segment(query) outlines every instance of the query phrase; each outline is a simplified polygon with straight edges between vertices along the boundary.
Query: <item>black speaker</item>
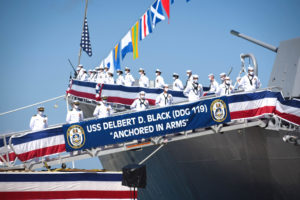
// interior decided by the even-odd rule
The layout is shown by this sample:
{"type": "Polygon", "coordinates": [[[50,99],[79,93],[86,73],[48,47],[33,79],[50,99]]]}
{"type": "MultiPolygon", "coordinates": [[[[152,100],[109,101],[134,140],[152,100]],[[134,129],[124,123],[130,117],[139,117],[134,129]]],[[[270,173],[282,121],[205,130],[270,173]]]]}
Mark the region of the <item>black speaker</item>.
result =
{"type": "Polygon", "coordinates": [[[146,187],[146,167],[145,165],[131,164],[122,168],[123,174],[122,181],[122,185],[131,187],[144,188],[146,187]]]}

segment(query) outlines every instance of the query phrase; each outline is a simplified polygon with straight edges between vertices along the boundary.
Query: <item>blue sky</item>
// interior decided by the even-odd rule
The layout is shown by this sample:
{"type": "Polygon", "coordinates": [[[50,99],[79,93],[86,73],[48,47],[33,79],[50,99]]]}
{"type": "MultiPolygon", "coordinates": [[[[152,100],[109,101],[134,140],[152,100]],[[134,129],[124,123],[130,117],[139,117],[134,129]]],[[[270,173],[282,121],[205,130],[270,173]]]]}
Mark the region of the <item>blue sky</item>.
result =
{"type": "MultiPolygon", "coordinates": [[[[235,80],[241,65],[239,57],[240,53],[252,53],[256,56],[259,67],[259,74],[263,87],[267,86],[276,54],[268,50],[231,35],[229,30],[233,29],[278,47],[281,40],[286,40],[300,36],[300,28],[299,24],[300,14],[300,2],[296,0],[254,0],[250,1],[242,0],[192,0],[188,3],[184,0],[175,0],[175,4],[171,5],[170,24],[166,20],[159,23],[151,35],[139,43],[139,59],[132,60],[132,54],[128,54],[121,63],[122,68],[129,66],[132,70],[133,74],[137,79],[139,66],[145,68],[148,77],[153,80],[155,68],[160,68],[167,83],[172,83],[172,72],[178,73],[183,81],[187,80],[184,72],[189,69],[198,74],[203,85],[208,86],[208,73],[217,74],[228,71],[231,65],[234,69],[230,77],[235,80]]],[[[1,96],[0,113],[58,96],[65,94],[71,69],[68,62],[69,57],[74,64],[77,63],[84,10],[84,0],[26,0],[12,0],[8,1],[0,0],[1,48],[0,60],[2,65],[1,70],[0,88],[1,96]]],[[[87,15],[93,56],[89,58],[84,52],[80,61],[87,69],[91,69],[98,65],[151,5],[155,0],[89,0],[88,11],[87,15]]],[[[0,134],[15,131],[19,131],[28,129],[30,117],[37,111],[35,107],[0,117],[0,134]]],[[[44,104],[49,120],[49,124],[57,124],[65,121],[66,113],[66,105],[64,101],[58,101],[58,109],[54,109],[54,102],[44,104]]]]}

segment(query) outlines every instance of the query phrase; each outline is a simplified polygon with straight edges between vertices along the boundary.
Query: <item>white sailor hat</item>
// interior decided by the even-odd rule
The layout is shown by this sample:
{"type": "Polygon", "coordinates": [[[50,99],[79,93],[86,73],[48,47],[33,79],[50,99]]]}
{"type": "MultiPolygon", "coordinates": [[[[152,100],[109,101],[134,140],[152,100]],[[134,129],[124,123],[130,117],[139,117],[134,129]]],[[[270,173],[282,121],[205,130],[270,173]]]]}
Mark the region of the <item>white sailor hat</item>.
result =
{"type": "Polygon", "coordinates": [[[80,70],[82,68],[78,67],[77,66],[76,70],[80,70]]]}
{"type": "Polygon", "coordinates": [[[75,105],[79,105],[79,101],[77,100],[76,100],[72,103],[75,105]]]}
{"type": "Polygon", "coordinates": [[[230,78],[231,77],[227,76],[226,75],[225,80],[230,80],[230,78]]]}
{"type": "Polygon", "coordinates": [[[215,75],[212,73],[211,72],[208,76],[208,77],[213,76],[215,75]]]}
{"type": "Polygon", "coordinates": [[[140,91],[139,95],[140,94],[141,95],[145,95],[145,92],[144,91],[140,91]]]}
{"type": "Polygon", "coordinates": [[[95,73],[97,71],[95,70],[91,70],[92,73],[95,73]]]}
{"type": "Polygon", "coordinates": [[[104,69],[104,67],[103,66],[99,66],[99,69],[104,69]]]}
{"type": "Polygon", "coordinates": [[[191,70],[187,70],[186,73],[192,73],[192,71],[191,70]]]}
{"type": "Polygon", "coordinates": [[[83,65],[81,64],[79,64],[78,67],[83,67],[83,65]]]}
{"type": "Polygon", "coordinates": [[[175,76],[179,77],[180,76],[176,73],[173,73],[173,78],[175,76]]]}
{"type": "Polygon", "coordinates": [[[161,73],[160,69],[156,69],[155,73],[156,72],[160,72],[161,73]]]}
{"type": "Polygon", "coordinates": [[[144,72],[144,69],[143,68],[139,68],[139,72],[142,71],[144,72]]]}
{"type": "Polygon", "coordinates": [[[91,70],[88,70],[88,72],[92,72],[94,70],[89,69],[91,70]]]}
{"type": "Polygon", "coordinates": [[[251,65],[250,67],[249,65],[248,70],[254,70],[254,69],[251,65]]]}
{"type": "Polygon", "coordinates": [[[220,76],[226,76],[226,73],[222,72],[221,74],[220,72],[220,76]]]}
{"type": "Polygon", "coordinates": [[[101,67],[97,66],[96,65],[95,70],[99,70],[100,68],[101,67]]]}
{"type": "Polygon", "coordinates": [[[164,84],[163,87],[163,88],[168,87],[169,87],[168,84],[164,84]]]}
{"type": "Polygon", "coordinates": [[[83,72],[86,72],[86,69],[83,69],[83,72]]]}
{"type": "Polygon", "coordinates": [[[130,68],[129,67],[125,67],[125,71],[130,71],[130,68]]]}
{"type": "Polygon", "coordinates": [[[197,74],[194,74],[193,77],[193,79],[198,79],[199,78],[197,74]]]}
{"type": "Polygon", "coordinates": [[[39,112],[40,111],[44,111],[44,107],[42,106],[41,106],[37,108],[39,112]]]}

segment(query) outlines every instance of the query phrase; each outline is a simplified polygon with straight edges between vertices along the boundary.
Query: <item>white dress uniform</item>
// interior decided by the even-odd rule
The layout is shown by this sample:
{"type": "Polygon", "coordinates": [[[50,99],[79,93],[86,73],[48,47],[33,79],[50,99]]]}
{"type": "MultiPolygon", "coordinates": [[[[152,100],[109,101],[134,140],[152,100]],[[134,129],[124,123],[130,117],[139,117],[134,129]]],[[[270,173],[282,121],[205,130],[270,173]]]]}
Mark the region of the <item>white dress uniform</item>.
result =
{"type": "Polygon", "coordinates": [[[76,109],[77,108],[72,108],[72,110],[68,111],[66,119],[66,122],[70,124],[73,123],[77,123],[83,121],[83,114],[82,110],[78,108],[76,109]]]}
{"type": "Polygon", "coordinates": [[[221,96],[231,94],[232,90],[233,92],[233,88],[232,84],[225,84],[225,82],[222,84],[220,84],[218,94],[219,95],[221,96]]]}
{"type": "Polygon", "coordinates": [[[41,130],[48,127],[48,119],[46,115],[42,114],[43,115],[38,114],[33,116],[32,115],[30,122],[30,128],[32,131],[36,131],[41,130]]]}
{"type": "Polygon", "coordinates": [[[212,80],[214,81],[210,82],[210,88],[209,92],[216,93],[218,93],[219,87],[219,85],[217,81],[216,80],[212,80]]]}
{"type": "Polygon", "coordinates": [[[164,84],[165,85],[163,77],[160,75],[158,75],[155,80],[155,88],[163,88],[164,84]]]}
{"type": "Polygon", "coordinates": [[[149,108],[149,104],[148,100],[139,98],[135,100],[130,107],[130,108],[135,110],[137,111],[141,111],[145,110],[149,108]]]}
{"type": "Polygon", "coordinates": [[[128,72],[125,76],[124,80],[125,84],[125,86],[133,86],[133,85],[135,81],[135,80],[131,74],[129,73],[128,72]]]}
{"type": "Polygon", "coordinates": [[[257,76],[253,75],[255,76],[244,75],[246,76],[243,76],[239,83],[239,87],[240,87],[245,91],[249,91],[257,89],[261,87],[261,85],[260,81],[257,76]]]}
{"type": "Polygon", "coordinates": [[[95,82],[96,84],[97,78],[97,74],[95,73],[93,73],[93,75],[91,79],[91,82],[95,82]]]}
{"type": "Polygon", "coordinates": [[[82,75],[79,75],[79,70],[76,70],[77,75],[76,78],[78,80],[80,80],[82,75]]]}
{"type": "Polygon", "coordinates": [[[108,81],[109,77],[108,72],[106,71],[103,72],[104,76],[104,83],[108,83],[109,79],[108,81]]]}
{"type": "Polygon", "coordinates": [[[193,75],[189,76],[186,82],[186,87],[185,85],[186,88],[193,83],[193,75]]]}
{"type": "Polygon", "coordinates": [[[81,78],[84,73],[84,70],[85,69],[81,68],[78,73],[77,78],[77,80],[81,80],[81,78]]]}
{"type": "Polygon", "coordinates": [[[124,85],[125,83],[125,81],[123,75],[119,75],[116,81],[116,84],[120,85],[124,85]]]}
{"type": "Polygon", "coordinates": [[[93,116],[98,118],[102,118],[109,117],[111,113],[110,112],[111,108],[110,106],[106,106],[103,102],[100,102],[100,105],[97,105],[93,113],[93,116]]]}
{"type": "Polygon", "coordinates": [[[88,77],[87,73],[83,73],[83,74],[80,79],[80,81],[88,81],[88,77]]]}
{"type": "Polygon", "coordinates": [[[177,79],[174,80],[173,85],[173,90],[178,91],[182,91],[184,88],[183,84],[181,80],[177,78],[177,79]]]}
{"type": "Polygon", "coordinates": [[[139,82],[139,86],[142,87],[149,87],[149,79],[146,75],[142,74],[140,77],[139,82]]]}
{"type": "Polygon", "coordinates": [[[94,75],[95,74],[91,73],[88,78],[88,81],[91,82],[93,81],[93,77],[94,75]]]}
{"type": "Polygon", "coordinates": [[[189,101],[194,101],[199,100],[202,95],[203,97],[203,88],[201,84],[197,83],[191,83],[193,84],[188,84],[188,85],[185,89],[183,93],[184,93],[184,95],[188,97],[189,101]]]}
{"type": "Polygon", "coordinates": [[[103,84],[105,79],[104,78],[104,72],[99,72],[97,73],[96,82],[99,83],[103,84]]]}
{"type": "Polygon", "coordinates": [[[114,80],[113,77],[109,76],[107,79],[106,83],[109,84],[114,84],[114,80]]]}
{"type": "Polygon", "coordinates": [[[155,103],[161,107],[168,106],[173,104],[173,96],[171,94],[165,93],[164,92],[162,93],[161,94],[157,96],[156,101],[155,103]]]}

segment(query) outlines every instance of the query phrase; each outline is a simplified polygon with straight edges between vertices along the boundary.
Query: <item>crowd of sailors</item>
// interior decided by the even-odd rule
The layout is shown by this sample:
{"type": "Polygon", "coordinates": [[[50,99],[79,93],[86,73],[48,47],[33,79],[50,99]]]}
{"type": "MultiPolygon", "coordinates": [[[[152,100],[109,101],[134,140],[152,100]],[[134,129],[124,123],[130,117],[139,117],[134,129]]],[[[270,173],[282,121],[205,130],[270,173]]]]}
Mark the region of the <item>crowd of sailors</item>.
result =
{"type": "MultiPolygon", "coordinates": [[[[117,77],[115,81],[113,73],[109,71],[109,67],[96,67],[95,70],[88,70],[84,69],[81,63],[76,70],[76,80],[93,82],[97,83],[106,84],[114,84],[128,86],[134,86],[135,80],[130,71],[131,71],[129,67],[125,67],[125,76],[122,70],[117,70],[117,77]]],[[[254,73],[254,68],[250,66],[248,68],[248,74],[243,77],[238,77],[235,85],[233,87],[230,77],[223,73],[220,74],[220,85],[216,80],[214,74],[209,74],[208,77],[210,81],[210,88],[209,92],[218,94],[219,95],[224,95],[229,94],[236,88],[240,90],[249,91],[257,89],[261,86],[260,82],[258,78],[254,73]]],[[[177,73],[173,73],[173,79],[172,90],[179,91],[183,91],[187,89],[186,93],[191,90],[198,90],[200,95],[203,95],[203,89],[202,85],[198,81],[199,75],[193,74],[191,70],[186,70],[187,78],[185,86],[184,86],[177,73]]],[[[148,77],[147,77],[144,69],[140,67],[139,72],[140,76],[138,80],[139,86],[147,88],[150,87],[150,82],[148,77]]],[[[154,88],[163,88],[165,84],[164,78],[162,77],[162,73],[160,69],[155,70],[156,79],[155,77],[154,88]]]]}
{"type": "MultiPolygon", "coordinates": [[[[254,68],[250,66],[248,69],[248,73],[242,77],[238,77],[236,82],[233,86],[229,76],[227,76],[225,72],[220,74],[220,83],[216,81],[214,74],[209,74],[208,77],[210,81],[209,93],[213,93],[221,96],[231,94],[235,88],[239,90],[250,91],[260,88],[261,84],[259,79],[254,73],[254,68]]],[[[126,67],[124,76],[122,70],[117,70],[118,77],[114,81],[113,73],[109,72],[109,68],[105,67],[98,67],[94,70],[89,70],[89,75],[81,64],[77,69],[77,76],[74,78],[81,81],[87,81],[108,84],[115,84],[127,86],[133,86],[135,80],[130,72],[130,68],[126,67]]],[[[199,83],[198,79],[199,79],[198,75],[193,74],[191,70],[186,70],[187,78],[185,86],[184,86],[177,73],[173,73],[173,80],[172,89],[176,91],[183,91],[183,94],[188,97],[188,101],[195,101],[200,99],[204,93],[202,84],[199,83]]],[[[161,107],[168,106],[173,104],[173,96],[168,92],[169,86],[165,83],[160,70],[156,68],[156,77],[154,85],[155,88],[162,88],[163,92],[157,96],[155,103],[161,107]]],[[[32,131],[40,130],[48,127],[48,119],[46,115],[44,115],[44,107],[38,107],[38,113],[31,118],[30,127],[32,131]]],[[[72,104],[72,109],[67,113],[66,122],[70,124],[80,122],[84,119],[82,110],[79,107],[79,101],[75,100],[72,104]]],[[[112,111],[111,106],[106,104],[104,100],[98,101],[93,114],[95,118],[102,118],[110,116],[112,111]]],[[[149,108],[149,103],[146,97],[146,92],[141,91],[138,98],[134,101],[130,107],[132,110],[139,111],[145,110],[149,108]]],[[[139,81],[139,86],[147,89],[150,85],[149,78],[147,77],[144,69],[140,68],[139,71],[140,76],[139,81]]]]}

